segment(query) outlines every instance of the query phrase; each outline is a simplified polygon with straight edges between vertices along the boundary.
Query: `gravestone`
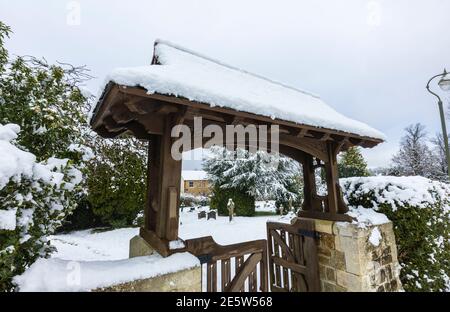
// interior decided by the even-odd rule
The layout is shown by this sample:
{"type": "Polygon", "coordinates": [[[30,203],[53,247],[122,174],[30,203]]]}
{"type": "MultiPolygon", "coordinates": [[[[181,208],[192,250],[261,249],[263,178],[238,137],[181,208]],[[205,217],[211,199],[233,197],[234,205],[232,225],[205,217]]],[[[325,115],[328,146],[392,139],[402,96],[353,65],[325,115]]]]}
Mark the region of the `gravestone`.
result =
{"type": "Polygon", "coordinates": [[[211,219],[215,219],[216,221],[216,211],[214,210],[210,211],[209,211],[207,215],[207,220],[211,219]]]}
{"type": "Polygon", "coordinates": [[[198,219],[202,219],[206,218],[206,212],[204,211],[202,211],[198,213],[198,219]]]}

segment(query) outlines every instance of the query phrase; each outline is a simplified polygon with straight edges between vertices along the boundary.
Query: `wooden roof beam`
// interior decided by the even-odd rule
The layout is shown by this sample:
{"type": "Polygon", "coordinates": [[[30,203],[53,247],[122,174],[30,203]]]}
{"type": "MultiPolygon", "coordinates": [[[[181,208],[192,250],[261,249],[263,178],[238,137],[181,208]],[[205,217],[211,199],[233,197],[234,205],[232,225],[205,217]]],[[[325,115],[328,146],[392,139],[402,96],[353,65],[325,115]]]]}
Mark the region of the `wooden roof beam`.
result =
{"type": "Polygon", "coordinates": [[[322,137],[321,136],[320,141],[328,141],[333,140],[330,134],[331,133],[324,133],[322,137]]]}

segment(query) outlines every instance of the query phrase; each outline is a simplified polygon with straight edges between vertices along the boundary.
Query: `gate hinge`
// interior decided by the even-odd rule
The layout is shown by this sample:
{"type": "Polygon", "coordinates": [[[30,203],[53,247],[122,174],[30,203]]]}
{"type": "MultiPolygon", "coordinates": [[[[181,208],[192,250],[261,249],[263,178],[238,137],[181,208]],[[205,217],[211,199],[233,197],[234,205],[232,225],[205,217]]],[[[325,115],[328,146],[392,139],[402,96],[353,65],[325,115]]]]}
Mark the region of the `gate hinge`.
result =
{"type": "Polygon", "coordinates": [[[303,230],[301,228],[298,232],[300,235],[308,237],[311,237],[315,239],[320,239],[320,233],[316,231],[307,230],[303,230]]]}
{"type": "Polygon", "coordinates": [[[210,262],[212,258],[211,254],[201,254],[203,255],[198,255],[197,257],[200,261],[201,264],[204,264],[210,262]]]}

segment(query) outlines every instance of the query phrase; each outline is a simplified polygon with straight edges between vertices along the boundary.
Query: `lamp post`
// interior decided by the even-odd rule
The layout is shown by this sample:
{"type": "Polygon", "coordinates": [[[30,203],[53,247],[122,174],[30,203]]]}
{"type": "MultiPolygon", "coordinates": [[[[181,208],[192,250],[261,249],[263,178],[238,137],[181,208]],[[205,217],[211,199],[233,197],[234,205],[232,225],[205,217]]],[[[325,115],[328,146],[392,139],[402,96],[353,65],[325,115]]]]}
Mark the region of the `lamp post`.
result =
{"type": "Polygon", "coordinates": [[[447,162],[447,169],[450,180],[450,156],[448,138],[446,127],[443,105],[442,101],[438,94],[430,90],[430,82],[436,78],[441,77],[438,83],[439,87],[444,91],[450,91],[450,74],[447,73],[445,68],[443,73],[433,76],[428,82],[426,88],[431,94],[438,98],[438,102],[439,110],[440,114],[443,137],[447,162]]]}

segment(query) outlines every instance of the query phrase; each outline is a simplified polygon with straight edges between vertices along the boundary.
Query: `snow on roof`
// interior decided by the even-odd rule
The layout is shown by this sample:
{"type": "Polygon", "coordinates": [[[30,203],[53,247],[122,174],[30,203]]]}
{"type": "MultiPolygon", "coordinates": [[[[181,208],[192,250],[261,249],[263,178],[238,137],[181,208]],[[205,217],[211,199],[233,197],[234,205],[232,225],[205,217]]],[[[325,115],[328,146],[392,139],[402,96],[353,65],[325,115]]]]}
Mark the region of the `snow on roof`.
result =
{"type": "Polygon", "coordinates": [[[182,176],[183,180],[187,181],[190,180],[195,181],[204,180],[208,180],[207,174],[205,171],[195,170],[183,170],[182,172],[182,176]]]}
{"type": "Polygon", "coordinates": [[[186,98],[190,100],[208,104],[232,109],[311,126],[336,130],[377,139],[384,139],[385,137],[382,133],[361,122],[345,117],[323,102],[318,96],[265,78],[236,68],[165,41],[157,40],[155,44],[154,58],[159,64],[139,67],[115,69],[106,79],[106,83],[111,81],[121,85],[145,88],[150,94],[156,93],[186,98]]]}
{"type": "Polygon", "coordinates": [[[79,261],[75,262],[56,258],[48,259],[40,258],[33,264],[21,275],[14,278],[14,282],[19,286],[19,291],[26,292],[33,292],[37,291],[46,292],[51,292],[88,291],[100,288],[112,286],[137,280],[150,278],[186,269],[189,269],[200,265],[199,260],[194,256],[188,253],[177,253],[165,258],[157,254],[148,256],[129,259],[110,261],[79,261]],[[80,275],[79,282],[67,283],[68,268],[78,264],[80,275]]]}

